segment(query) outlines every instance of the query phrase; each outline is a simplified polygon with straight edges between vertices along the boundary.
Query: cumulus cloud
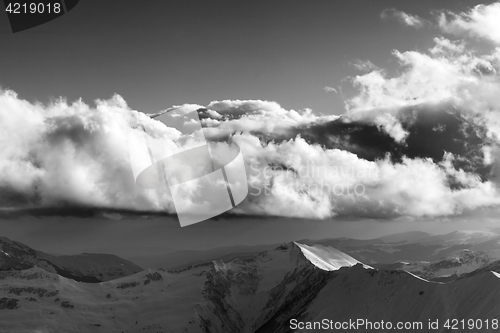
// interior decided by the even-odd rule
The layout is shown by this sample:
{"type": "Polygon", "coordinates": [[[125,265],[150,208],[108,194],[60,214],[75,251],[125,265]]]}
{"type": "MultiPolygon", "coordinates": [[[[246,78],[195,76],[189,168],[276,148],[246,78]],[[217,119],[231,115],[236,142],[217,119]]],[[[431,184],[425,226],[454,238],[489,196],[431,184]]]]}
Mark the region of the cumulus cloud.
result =
{"type": "Polygon", "coordinates": [[[127,130],[138,123],[150,119],[143,114],[129,110],[124,100],[118,95],[106,101],[97,101],[94,109],[79,100],[69,105],[64,99],[49,105],[33,104],[21,99],[12,91],[0,91],[0,206],[5,207],[45,207],[76,204],[84,206],[125,208],[153,210],[166,208],[161,201],[148,194],[139,192],[133,182],[127,157],[127,130]]]}
{"type": "Polygon", "coordinates": [[[457,35],[462,35],[466,32],[472,36],[487,39],[497,44],[500,44],[500,3],[497,2],[489,5],[485,5],[481,4],[476,6],[468,12],[459,14],[451,12],[442,12],[439,16],[439,26],[443,31],[457,35]]]}
{"type": "MultiPolygon", "coordinates": [[[[461,213],[465,210],[499,204],[500,200],[495,185],[488,181],[481,181],[476,175],[457,168],[450,162],[436,163],[430,158],[405,158],[397,164],[388,157],[370,161],[346,150],[325,147],[314,142],[307,141],[299,135],[281,141],[263,140],[261,135],[307,128],[339,122],[339,117],[313,115],[310,110],[295,111],[283,109],[278,103],[263,101],[226,101],[211,102],[205,109],[198,105],[186,105],[178,107],[187,111],[199,110],[206,127],[206,137],[214,142],[211,147],[213,156],[223,156],[228,147],[227,139],[217,140],[222,132],[240,146],[244,155],[248,176],[250,196],[234,211],[243,214],[257,214],[312,218],[325,218],[340,215],[391,217],[402,215],[423,216],[437,216],[461,213]],[[461,187],[452,190],[448,177],[454,177],[461,187]]],[[[19,98],[11,91],[3,91],[0,95],[1,144],[0,177],[1,205],[5,208],[76,206],[174,213],[175,209],[168,193],[142,189],[135,185],[129,163],[126,141],[129,133],[146,127],[150,141],[159,140],[164,150],[173,149],[180,132],[129,108],[124,100],[118,95],[106,101],[98,101],[94,108],[80,101],[68,104],[64,99],[49,105],[32,104],[19,98]]],[[[382,130],[389,132],[395,141],[404,141],[406,131],[399,127],[392,117],[382,113],[372,120],[382,130]]]]}
{"type": "MultiPolygon", "coordinates": [[[[175,213],[174,205],[168,191],[141,190],[135,183],[129,157],[129,149],[140,149],[140,145],[128,144],[129,137],[142,138],[147,133],[149,145],[155,154],[164,155],[179,149],[178,142],[181,136],[180,132],[128,107],[124,99],[117,94],[108,100],[97,100],[95,108],[80,101],[69,103],[62,99],[48,105],[34,104],[19,98],[15,92],[8,90],[0,92],[0,207],[5,209],[20,208],[77,206],[110,209],[129,209],[143,211],[175,213]]],[[[274,133],[298,126],[329,121],[339,117],[314,115],[309,109],[299,111],[283,109],[278,103],[254,100],[250,101],[218,101],[210,103],[210,110],[198,105],[188,104],[167,109],[185,112],[197,110],[206,117],[202,121],[207,127],[207,137],[214,139],[238,132],[274,133]]],[[[213,147],[213,156],[219,156],[229,147],[225,141],[213,147]]],[[[194,143],[188,139],[183,141],[184,148],[194,143]]]]}
{"type": "MultiPolygon", "coordinates": [[[[415,51],[393,52],[393,56],[397,59],[405,70],[402,75],[390,78],[382,71],[376,70],[364,75],[357,76],[353,79],[354,85],[360,89],[359,95],[349,100],[347,106],[349,110],[371,109],[378,107],[400,107],[412,104],[431,103],[437,103],[447,100],[460,104],[478,102],[477,95],[492,94],[499,90],[496,77],[483,78],[481,74],[496,73],[498,69],[496,54],[491,55],[477,56],[467,53],[454,54],[455,49],[444,48],[443,39],[437,39],[436,44],[429,52],[423,53],[415,51]]],[[[491,101],[491,96],[487,99],[491,101]]]]}
{"type": "Polygon", "coordinates": [[[412,159],[406,158],[400,163],[394,163],[387,158],[375,161],[368,161],[360,158],[354,154],[338,149],[324,149],[317,145],[310,145],[300,137],[281,144],[272,143],[264,145],[255,137],[247,135],[239,135],[234,138],[250,158],[247,170],[249,170],[250,194],[247,201],[237,209],[241,212],[295,217],[324,218],[339,215],[382,217],[392,217],[401,215],[420,216],[438,216],[458,214],[474,208],[500,204],[500,198],[494,184],[490,182],[481,182],[476,175],[457,170],[447,163],[445,167],[435,163],[430,159],[412,159]],[[448,177],[451,175],[457,176],[463,187],[456,190],[450,189],[448,177]]]}
{"type": "MultiPolygon", "coordinates": [[[[443,110],[448,110],[486,128],[486,136],[493,141],[484,145],[476,156],[483,156],[477,163],[494,166],[498,149],[500,103],[497,98],[500,92],[500,80],[499,75],[500,61],[498,48],[488,53],[472,49],[469,45],[468,37],[472,36],[485,38],[498,43],[499,2],[491,5],[480,5],[465,13],[443,13],[439,18],[439,27],[446,33],[452,33],[462,38],[455,40],[450,40],[442,36],[436,37],[433,45],[428,51],[393,51],[393,55],[401,64],[401,74],[390,77],[383,70],[375,68],[368,73],[354,77],[352,82],[358,89],[358,94],[346,102],[346,118],[358,121],[364,120],[376,124],[395,140],[403,143],[408,136],[405,119],[408,110],[429,110],[437,116],[428,115],[429,119],[438,119],[443,114],[443,110]]],[[[406,160],[395,168],[419,168],[423,175],[432,175],[436,184],[459,182],[461,190],[446,193],[441,186],[432,187],[430,183],[425,185],[430,191],[429,195],[439,194],[452,200],[436,200],[440,206],[431,209],[452,212],[457,212],[469,205],[461,201],[465,198],[475,205],[494,204],[498,199],[495,176],[491,172],[489,181],[480,181],[477,174],[467,172],[457,167],[459,158],[445,153],[442,162],[435,164],[428,161],[406,160]]],[[[385,12],[386,18],[391,13],[396,13],[400,18],[409,17],[393,11],[385,12]]],[[[426,204],[413,211],[430,209],[431,205],[426,204]]],[[[436,131],[446,131],[446,125],[436,126],[436,131]]],[[[416,197],[420,191],[418,184],[411,196],[416,197]]],[[[466,132],[462,132],[464,140],[471,139],[466,132]]]]}
{"type": "Polygon", "coordinates": [[[381,14],[381,19],[394,19],[407,26],[418,28],[422,28],[425,24],[425,20],[415,15],[408,14],[402,11],[400,11],[394,8],[388,8],[383,10],[381,14]]]}
{"type": "Polygon", "coordinates": [[[453,18],[448,20],[441,16],[439,24],[446,33],[452,29],[463,38],[456,40],[450,40],[441,36],[434,38],[434,44],[427,52],[417,51],[393,51],[393,56],[399,61],[402,71],[400,75],[389,77],[384,70],[375,69],[366,74],[355,76],[352,81],[359,93],[345,103],[350,116],[355,118],[364,113],[382,112],[394,114],[402,108],[428,104],[439,108],[446,104],[450,107],[457,107],[471,114],[478,115],[487,122],[490,136],[498,136],[498,117],[496,112],[499,108],[498,96],[500,92],[500,80],[498,75],[500,68],[500,52],[498,48],[488,53],[482,53],[469,47],[467,37],[470,32],[478,34],[481,30],[484,37],[488,31],[490,40],[495,40],[494,35],[499,29],[490,29],[498,20],[490,19],[498,11],[499,3],[486,6],[478,6],[467,13],[455,14],[449,13],[453,18]]]}

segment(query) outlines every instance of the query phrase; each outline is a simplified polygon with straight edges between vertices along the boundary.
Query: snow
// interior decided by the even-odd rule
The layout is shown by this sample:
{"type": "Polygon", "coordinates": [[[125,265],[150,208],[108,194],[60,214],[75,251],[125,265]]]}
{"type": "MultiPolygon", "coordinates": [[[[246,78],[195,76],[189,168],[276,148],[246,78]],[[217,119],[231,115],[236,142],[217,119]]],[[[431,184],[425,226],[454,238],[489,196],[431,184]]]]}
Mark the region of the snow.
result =
{"type": "MultiPolygon", "coordinates": [[[[304,256],[312,263],[319,268],[326,271],[332,271],[340,269],[342,267],[348,267],[353,266],[361,262],[346,254],[331,247],[327,247],[318,244],[311,246],[294,242],[301,250],[304,256]]],[[[374,269],[367,265],[363,264],[363,268],[374,269]]]]}
{"type": "MultiPolygon", "coordinates": [[[[382,320],[401,321],[418,321],[424,318],[436,318],[444,322],[446,318],[496,318],[500,310],[498,300],[500,293],[499,273],[476,275],[448,283],[431,282],[409,272],[374,270],[346,254],[328,246],[316,245],[310,246],[294,242],[285,244],[271,251],[264,252],[253,258],[238,259],[225,263],[221,261],[180,271],[149,270],[98,284],[77,282],[37,268],[6,274],[0,293],[0,297],[18,298],[19,308],[0,311],[0,327],[9,332],[106,332],[206,332],[203,323],[211,323],[210,332],[234,332],[251,333],[273,321],[278,325],[298,311],[303,315],[302,321],[321,320],[325,318],[337,321],[346,321],[353,318],[364,318],[373,322],[382,320]],[[57,295],[39,296],[31,292],[29,287],[59,290],[57,295]],[[24,288],[20,296],[9,292],[9,288],[24,288]],[[162,279],[148,281],[148,274],[160,274],[162,279]],[[61,302],[68,302],[75,307],[64,308],[61,302]],[[231,329],[228,324],[241,325],[231,329]],[[317,293],[309,294],[317,286],[317,293]],[[353,268],[339,270],[345,266],[353,268]],[[304,299],[300,306],[294,307],[304,299]]],[[[280,332],[285,330],[272,330],[272,324],[267,331],[280,332]]]]}
{"type": "Polygon", "coordinates": [[[428,280],[418,276],[410,272],[405,270],[405,272],[414,277],[425,282],[430,283],[440,284],[444,284],[443,282],[439,282],[431,281],[428,280]]]}
{"type": "Polygon", "coordinates": [[[497,277],[500,278],[500,274],[494,271],[490,271],[497,277]]]}
{"type": "Polygon", "coordinates": [[[420,277],[408,271],[405,271],[405,272],[414,277],[425,282],[430,282],[430,281],[420,277]]]}

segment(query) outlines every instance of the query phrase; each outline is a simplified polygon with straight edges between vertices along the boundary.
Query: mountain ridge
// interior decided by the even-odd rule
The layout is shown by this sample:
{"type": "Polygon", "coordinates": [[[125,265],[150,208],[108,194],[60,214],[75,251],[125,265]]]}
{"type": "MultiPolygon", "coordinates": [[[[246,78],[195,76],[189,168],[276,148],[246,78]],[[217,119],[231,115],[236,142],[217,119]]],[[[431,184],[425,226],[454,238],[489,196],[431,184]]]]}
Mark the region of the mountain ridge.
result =
{"type": "Polygon", "coordinates": [[[21,270],[31,268],[37,266],[43,269],[80,282],[96,283],[114,279],[121,276],[133,274],[142,270],[140,267],[130,262],[115,255],[107,254],[95,254],[85,253],[77,255],[51,255],[31,248],[23,243],[11,240],[5,237],[0,237],[0,271],[11,270],[21,270]]]}
{"type": "MultiPolygon", "coordinates": [[[[32,331],[45,332],[122,332],[217,333],[224,332],[247,333],[285,333],[307,331],[290,329],[291,320],[314,321],[326,318],[333,321],[344,321],[350,318],[362,318],[373,321],[419,321],[425,323],[430,319],[444,322],[445,318],[465,318],[469,315],[479,319],[500,317],[500,306],[497,301],[500,296],[500,278],[490,271],[483,270],[449,283],[430,282],[409,272],[401,270],[377,270],[336,249],[322,245],[309,245],[296,242],[288,242],[249,258],[235,259],[228,262],[216,261],[175,271],[161,269],[144,271],[98,284],[80,283],[36,267],[18,271],[14,270],[0,272],[0,296],[5,307],[0,309],[0,326],[11,332],[32,331]]],[[[424,327],[422,332],[435,332],[424,327]]],[[[362,328],[358,332],[372,332],[362,328]]],[[[395,330],[380,330],[386,332],[395,330]]]]}

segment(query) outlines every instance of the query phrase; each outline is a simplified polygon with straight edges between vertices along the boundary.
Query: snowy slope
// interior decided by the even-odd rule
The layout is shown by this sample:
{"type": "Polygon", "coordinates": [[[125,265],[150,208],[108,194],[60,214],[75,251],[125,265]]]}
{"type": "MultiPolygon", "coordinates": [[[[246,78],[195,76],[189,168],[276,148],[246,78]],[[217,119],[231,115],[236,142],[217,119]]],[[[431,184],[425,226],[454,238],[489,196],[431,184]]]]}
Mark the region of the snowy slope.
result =
{"type": "MultiPolygon", "coordinates": [[[[104,332],[233,333],[290,333],[290,319],[309,321],[328,319],[339,321],[362,318],[373,321],[422,321],[451,318],[470,318],[489,319],[500,318],[500,279],[490,271],[477,271],[465,278],[446,284],[429,282],[404,271],[374,270],[343,253],[330,247],[306,245],[290,242],[251,258],[237,259],[227,263],[219,261],[176,271],[143,271],[126,277],[96,284],[80,283],[35,267],[27,270],[0,272],[0,332],[104,332]]],[[[357,330],[365,333],[372,330],[357,330]]]]}
{"type": "MultiPolygon", "coordinates": [[[[303,321],[314,321],[326,318],[336,321],[343,321],[360,318],[371,322],[390,321],[394,323],[401,322],[424,322],[423,329],[408,330],[412,332],[446,332],[442,325],[449,319],[453,318],[466,320],[470,318],[486,320],[499,319],[500,315],[500,305],[498,301],[500,294],[500,279],[491,272],[452,282],[447,284],[427,282],[403,271],[368,271],[356,266],[350,269],[340,269],[341,274],[322,289],[303,313],[298,316],[303,321]],[[428,320],[439,320],[441,325],[439,330],[427,329],[428,320]],[[338,300],[332,303],[332,299],[338,300]]],[[[452,332],[495,332],[499,330],[484,327],[480,330],[457,329],[452,332]]],[[[365,327],[355,332],[374,332],[365,327]]],[[[393,332],[398,330],[377,330],[377,332],[393,332]]],[[[296,332],[313,332],[309,330],[296,330],[296,332]]],[[[275,332],[285,332],[285,330],[277,330],[275,332]]]]}

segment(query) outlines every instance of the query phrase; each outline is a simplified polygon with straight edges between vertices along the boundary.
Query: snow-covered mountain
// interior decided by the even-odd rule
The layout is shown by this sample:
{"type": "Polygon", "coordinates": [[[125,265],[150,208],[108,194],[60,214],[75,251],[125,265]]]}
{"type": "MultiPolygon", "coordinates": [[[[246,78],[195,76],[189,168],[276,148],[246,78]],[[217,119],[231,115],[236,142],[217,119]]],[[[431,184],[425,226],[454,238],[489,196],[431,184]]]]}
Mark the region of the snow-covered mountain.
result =
{"type": "MultiPolygon", "coordinates": [[[[251,333],[317,332],[318,330],[299,329],[294,323],[328,320],[339,322],[360,318],[373,322],[422,322],[424,326],[418,332],[444,332],[443,325],[450,318],[498,319],[500,315],[500,278],[490,271],[476,271],[461,279],[447,284],[430,282],[404,271],[376,270],[331,247],[290,242],[250,258],[236,259],[229,262],[216,261],[176,271],[143,271],[130,276],[97,284],[81,283],[35,267],[25,270],[0,272],[0,332],[118,332],[219,333],[232,332],[251,333]],[[428,329],[428,319],[440,321],[440,330],[428,329]]],[[[365,327],[360,327],[356,332],[371,332],[365,327]]],[[[482,328],[481,332],[492,332],[498,330],[482,328]]],[[[455,330],[462,333],[468,330],[455,330]]]]}
{"type": "Polygon", "coordinates": [[[235,260],[227,264],[215,261],[213,270],[209,271],[203,292],[205,302],[197,308],[198,319],[194,321],[190,327],[192,332],[197,332],[201,326],[203,332],[254,332],[267,325],[276,318],[290,316],[304,308],[307,304],[328,281],[332,277],[332,273],[342,267],[350,267],[357,264],[361,264],[366,268],[372,268],[331,247],[317,246],[309,246],[293,242],[284,244],[271,251],[266,251],[253,258],[242,260],[235,260]]]}
{"type": "Polygon", "coordinates": [[[320,244],[334,247],[364,263],[369,264],[391,264],[397,262],[417,262],[422,261],[433,262],[441,260],[444,258],[456,256],[459,252],[465,250],[485,252],[489,257],[500,259],[500,234],[491,231],[473,230],[459,230],[443,235],[431,235],[423,233],[408,233],[392,235],[370,240],[356,240],[343,238],[325,239],[319,241],[305,240],[304,243],[309,244],[320,244]]]}
{"type": "Polygon", "coordinates": [[[406,270],[426,279],[431,279],[454,276],[458,277],[460,275],[474,271],[496,260],[487,253],[483,251],[471,251],[466,249],[458,252],[454,255],[449,256],[433,262],[428,262],[424,261],[409,263],[402,263],[400,269],[406,270]]]}
{"type": "MultiPolygon", "coordinates": [[[[494,332],[498,330],[491,327],[485,327],[486,320],[491,324],[492,320],[500,318],[500,306],[497,300],[500,295],[500,278],[491,271],[473,275],[466,279],[459,280],[446,284],[429,282],[418,278],[407,272],[401,271],[386,271],[366,270],[356,266],[349,269],[340,269],[337,277],[324,286],[314,299],[300,315],[297,319],[304,322],[320,321],[325,318],[338,322],[347,322],[358,319],[364,320],[364,325],[358,326],[356,332],[374,332],[367,322],[380,324],[382,320],[386,323],[386,329],[379,329],[375,332],[392,332],[398,331],[421,332],[494,332]],[[453,319],[469,319],[480,320],[482,325],[480,329],[473,328],[458,326],[453,330],[444,327],[447,321],[453,319]],[[411,326],[406,330],[396,330],[397,323],[404,323],[411,326]],[[438,326],[434,329],[428,326],[430,322],[437,322],[438,326]],[[391,322],[392,328],[388,329],[387,322],[391,322]]],[[[297,330],[294,332],[318,332],[311,330],[297,330]]],[[[287,332],[285,327],[274,332],[287,332]]]]}
{"type": "Polygon", "coordinates": [[[35,250],[21,243],[4,237],[0,237],[0,271],[13,270],[21,270],[31,268],[37,266],[49,272],[57,273],[62,276],[83,282],[99,282],[106,281],[133,274],[143,270],[140,267],[115,255],[103,254],[93,254],[85,253],[77,255],[66,255],[56,256],[35,250]]]}
{"type": "Polygon", "coordinates": [[[335,249],[321,246],[309,246],[292,242],[283,244],[272,251],[263,252],[252,258],[238,259],[225,263],[218,261],[178,271],[145,271],[126,277],[98,284],[79,283],[36,267],[21,271],[0,272],[0,303],[7,304],[0,312],[0,326],[11,332],[30,330],[43,332],[134,332],[254,332],[278,315],[291,315],[305,307],[322,287],[333,277],[332,273],[342,267],[360,264],[357,260],[335,249]],[[21,318],[32,318],[27,321],[21,318]]]}

